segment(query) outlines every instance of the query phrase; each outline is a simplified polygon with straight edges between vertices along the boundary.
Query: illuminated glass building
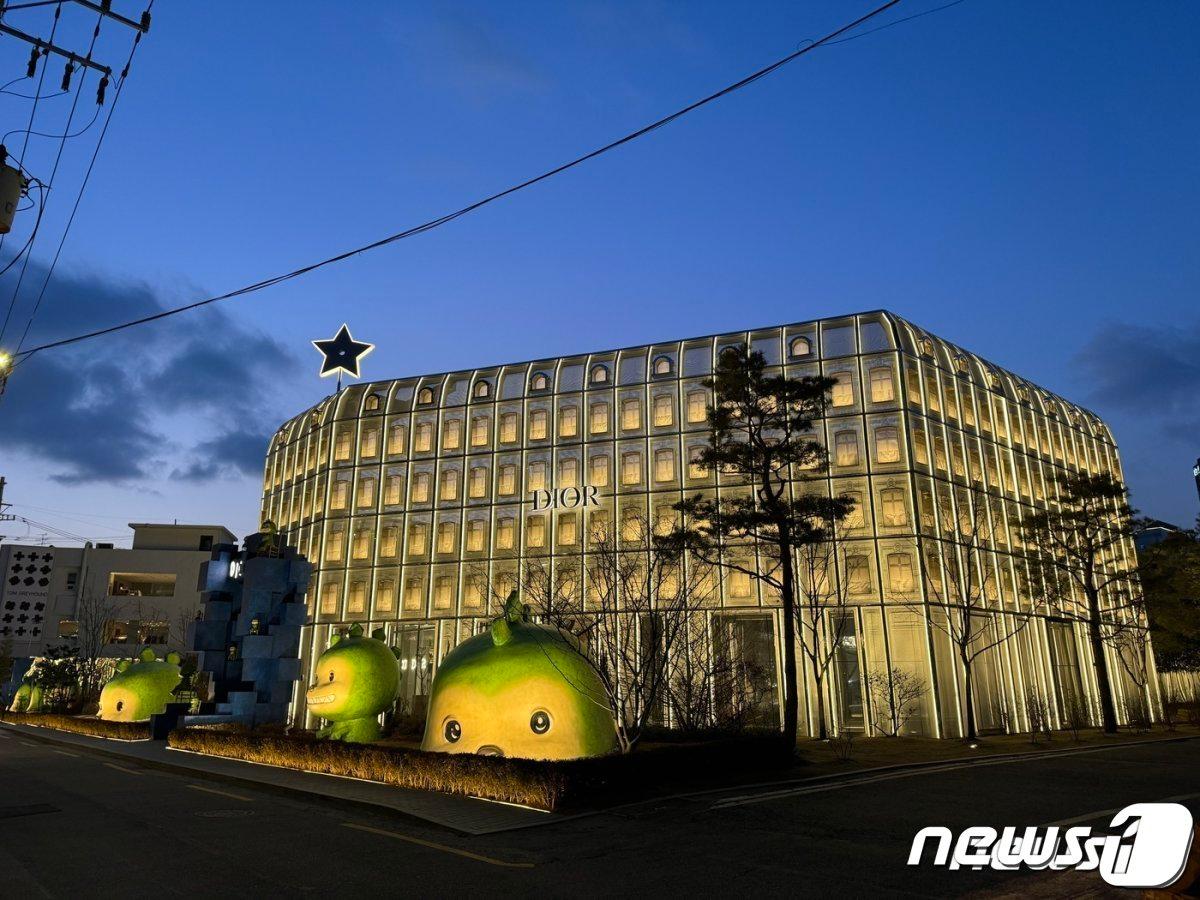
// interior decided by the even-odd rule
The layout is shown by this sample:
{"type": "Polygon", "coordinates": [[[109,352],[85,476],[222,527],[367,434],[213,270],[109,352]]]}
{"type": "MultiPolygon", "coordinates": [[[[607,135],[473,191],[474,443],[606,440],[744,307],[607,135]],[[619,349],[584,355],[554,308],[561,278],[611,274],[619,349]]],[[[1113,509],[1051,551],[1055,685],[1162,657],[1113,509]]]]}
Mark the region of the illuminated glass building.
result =
{"type": "MultiPolygon", "coordinates": [[[[702,384],[723,347],[745,341],[793,375],[822,374],[837,380],[826,419],[819,426],[829,451],[829,470],[817,483],[858,502],[847,524],[844,576],[851,604],[827,688],[833,724],[869,731],[880,712],[866,685],[868,672],[896,666],[917,676],[929,687],[906,731],[951,737],[962,732],[962,675],[947,634],[927,623],[928,579],[941,578],[937,547],[975,518],[967,509],[987,495],[990,524],[988,602],[1000,618],[1025,608],[1015,525],[1022,510],[1043,505],[1063,472],[1122,472],[1111,434],[1098,417],[887,312],[874,312],[842,318],[353,386],[288,421],[275,435],[267,459],[263,511],[315,565],[310,618],[303,641],[305,673],[333,629],[353,623],[385,628],[402,653],[407,708],[418,715],[436,662],[493,616],[477,573],[485,572],[492,585],[513,584],[533,556],[586,573],[587,536],[596,522],[620,522],[628,509],[658,522],[683,495],[729,489],[721,476],[697,467],[693,457],[705,443],[708,393],[702,384]],[[596,504],[569,509],[534,509],[534,491],[593,488],[596,504]]],[[[1082,627],[1041,613],[1028,628],[984,654],[974,667],[979,728],[1023,730],[1030,692],[1043,699],[1055,724],[1063,721],[1071,697],[1095,699],[1094,667],[1082,627]]],[[[726,573],[711,600],[711,620],[765,671],[778,708],[782,698],[779,606],[753,578],[726,573]]],[[[801,717],[815,731],[810,673],[802,672],[801,717]]],[[[1118,709],[1136,687],[1111,660],[1118,709]]]]}

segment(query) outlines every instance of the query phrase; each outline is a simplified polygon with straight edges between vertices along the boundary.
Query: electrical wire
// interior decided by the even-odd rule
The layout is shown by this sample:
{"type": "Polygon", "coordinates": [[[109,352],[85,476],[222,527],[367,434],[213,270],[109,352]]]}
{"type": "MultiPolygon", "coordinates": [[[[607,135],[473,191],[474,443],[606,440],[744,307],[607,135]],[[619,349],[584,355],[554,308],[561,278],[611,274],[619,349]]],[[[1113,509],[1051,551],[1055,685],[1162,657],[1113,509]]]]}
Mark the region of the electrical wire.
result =
{"type": "MultiPolygon", "coordinates": [[[[64,133],[60,136],[60,142],[46,188],[45,193],[51,193],[56,175],[59,168],[67,140],[71,137],[78,136],[69,134],[71,127],[89,70],[85,68],[78,79],[75,94],[70,109],[64,133]]],[[[26,255],[20,272],[13,290],[13,295],[6,314],[4,326],[0,328],[0,342],[2,342],[12,311],[15,307],[27,268],[32,255],[32,246],[38,233],[36,228],[32,234],[26,248],[26,255]]],[[[94,28],[92,38],[85,58],[90,60],[93,51],[99,36],[104,14],[101,13],[94,28]]],[[[45,209],[46,201],[43,194],[42,209],[39,213],[39,225],[41,216],[45,209]]],[[[100,114],[98,105],[92,121],[100,114]]],[[[80,194],[86,185],[86,178],[84,184],[80,189],[80,194]]],[[[7,139],[7,135],[0,142],[4,143],[7,139]]],[[[84,130],[91,127],[91,122],[84,130]]],[[[28,132],[25,139],[28,141],[28,132]]],[[[68,221],[68,230],[71,225],[68,221]]]]}
{"type": "MultiPolygon", "coordinates": [[[[59,139],[65,139],[78,137],[87,132],[98,119],[101,108],[98,103],[92,118],[87,125],[83,127],[80,131],[74,133],[52,134],[37,131],[15,130],[9,132],[0,139],[0,143],[5,143],[10,136],[14,134],[27,134],[40,137],[59,139]]],[[[83,78],[80,79],[82,84],[83,78]]]]}
{"type": "Polygon", "coordinates": [[[877,8],[742,79],[648,125],[557,167],[437,218],[353,249],[285,273],[256,282],[226,293],[210,297],[115,325],[43,344],[22,352],[20,348],[13,354],[14,366],[25,362],[35,353],[73,344],[152,322],[212,304],[262,290],[356,256],[434,229],[496,201],[567,171],[657,130],[708,104],[748,86],[819,47],[833,43],[836,39],[898,4],[902,0],[890,0],[877,8]]]}
{"type": "MultiPolygon", "coordinates": [[[[127,79],[134,57],[140,44],[143,32],[139,31],[135,35],[128,59],[119,76],[104,124],[102,128],[56,251],[46,273],[41,287],[17,346],[17,352],[22,347],[44,298],[46,290],[60,257],[90,179],[101,148],[103,144],[127,79]]],[[[150,1],[143,16],[148,16],[154,4],[154,0],[150,1]]],[[[92,43],[100,31],[98,24],[92,43]]]]}
{"type": "MultiPolygon", "coordinates": [[[[37,217],[29,238],[26,243],[21,249],[0,271],[0,277],[5,274],[19,261],[23,258],[28,259],[27,253],[30,249],[37,235],[40,225],[45,206],[45,190],[38,181],[37,185],[40,192],[40,199],[37,217]]],[[[7,327],[15,302],[15,298],[10,304],[6,314],[4,324],[0,331],[1,339],[7,327]]]]}

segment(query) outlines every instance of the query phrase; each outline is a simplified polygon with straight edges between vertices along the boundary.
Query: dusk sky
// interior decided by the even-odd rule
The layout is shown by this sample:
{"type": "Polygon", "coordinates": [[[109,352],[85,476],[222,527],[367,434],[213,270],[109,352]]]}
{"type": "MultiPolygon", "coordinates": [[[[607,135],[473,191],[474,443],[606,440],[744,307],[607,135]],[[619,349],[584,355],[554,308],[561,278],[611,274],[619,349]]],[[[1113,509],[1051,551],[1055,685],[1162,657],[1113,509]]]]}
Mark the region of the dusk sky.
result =
{"type": "MultiPolygon", "coordinates": [[[[224,523],[240,536],[256,528],[266,439],[281,422],[332,390],[308,341],[332,336],[342,322],[378,348],[363,364],[370,380],[694,336],[883,307],[1099,413],[1116,431],[1135,505],[1147,514],[1190,526],[1199,508],[1190,468],[1200,451],[1200,4],[1185,2],[966,2],[808,55],[764,80],[624,148],[437,230],[245,298],[35,358],[15,372],[0,405],[0,468],[14,512],[91,538],[120,540],[129,521],[224,523]]],[[[27,346],[238,287],[409,227],[564,162],[734,81],[867,11],[870,4],[841,0],[795,3],[333,4],[329,2],[158,3],[27,346]]],[[[13,319],[22,329],[96,141],[99,123],[67,146],[13,319]]],[[[132,34],[106,24],[96,55],[120,69],[132,34]]],[[[23,75],[29,48],[0,38],[0,82],[23,75]]],[[[61,33],[86,48],[94,14],[69,4],[61,33]]],[[[49,173],[59,142],[34,137],[23,162],[36,174],[49,173]]],[[[42,100],[34,128],[62,130],[70,97],[42,100]]],[[[0,94],[5,130],[25,128],[31,100],[0,94]]],[[[10,14],[5,21],[42,30],[50,8],[10,14]]],[[[943,2],[903,2],[878,23],[941,6],[943,2]]],[[[0,252],[5,264],[29,232],[20,219],[0,252]]],[[[0,306],[7,307],[19,266],[0,279],[0,306]]],[[[76,115],[75,130],[92,116],[90,85],[76,115]]],[[[23,539],[23,523],[0,523],[0,533],[23,539]]],[[[62,65],[52,63],[46,90],[57,87],[62,65]]]]}

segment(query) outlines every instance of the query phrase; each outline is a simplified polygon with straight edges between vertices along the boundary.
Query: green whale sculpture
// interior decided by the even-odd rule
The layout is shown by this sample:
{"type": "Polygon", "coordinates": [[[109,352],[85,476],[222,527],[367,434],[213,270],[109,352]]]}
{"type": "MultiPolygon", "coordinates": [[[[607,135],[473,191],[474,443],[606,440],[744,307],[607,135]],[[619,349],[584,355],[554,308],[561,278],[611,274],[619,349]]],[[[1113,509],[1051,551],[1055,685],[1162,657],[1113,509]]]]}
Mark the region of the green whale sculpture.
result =
{"type": "Polygon", "coordinates": [[[9,707],[10,712],[40,712],[42,708],[42,693],[41,686],[25,678],[21,683],[9,707]]]}
{"type": "Polygon", "coordinates": [[[394,703],[399,694],[400,674],[396,651],[383,642],[383,629],[376,630],[371,637],[362,637],[362,626],[355,624],[346,636],[335,635],[329,648],[319,658],[314,669],[315,680],[306,695],[309,711],[330,723],[317,732],[317,737],[356,743],[369,743],[381,738],[381,729],[377,717],[394,703]]]}
{"type": "Polygon", "coordinates": [[[587,658],[575,648],[574,638],[558,629],[528,621],[528,612],[513,591],[507,600],[504,615],[494,621],[489,631],[465,640],[444,658],[433,680],[422,750],[542,759],[566,759],[602,755],[617,749],[616,733],[603,682],[587,658]]]}
{"type": "Polygon", "coordinates": [[[117,672],[102,689],[96,717],[109,721],[131,722],[148,720],[152,715],[163,713],[181,679],[180,659],[179,653],[169,652],[163,660],[158,660],[153,650],[147,647],[141,651],[137,660],[121,660],[117,665],[117,672]]]}

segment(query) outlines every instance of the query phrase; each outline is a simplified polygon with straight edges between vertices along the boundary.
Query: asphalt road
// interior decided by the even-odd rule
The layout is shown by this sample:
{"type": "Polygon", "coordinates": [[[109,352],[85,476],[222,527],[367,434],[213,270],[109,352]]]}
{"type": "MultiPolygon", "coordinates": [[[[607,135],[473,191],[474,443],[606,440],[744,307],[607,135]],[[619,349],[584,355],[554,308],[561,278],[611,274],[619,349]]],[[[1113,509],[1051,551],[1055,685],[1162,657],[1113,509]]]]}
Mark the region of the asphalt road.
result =
{"type": "Polygon", "coordinates": [[[0,729],[0,897],[394,896],[691,894],[757,896],[771,894],[870,896],[1119,896],[1094,873],[1021,873],[957,871],[905,865],[913,834],[922,826],[1042,825],[1069,820],[1102,825],[1124,804],[1177,798],[1200,819],[1200,740],[888,777],[861,784],[791,789],[781,795],[739,791],[722,796],[660,801],[542,827],[472,839],[403,819],[175,775],[36,741],[0,729]]]}

